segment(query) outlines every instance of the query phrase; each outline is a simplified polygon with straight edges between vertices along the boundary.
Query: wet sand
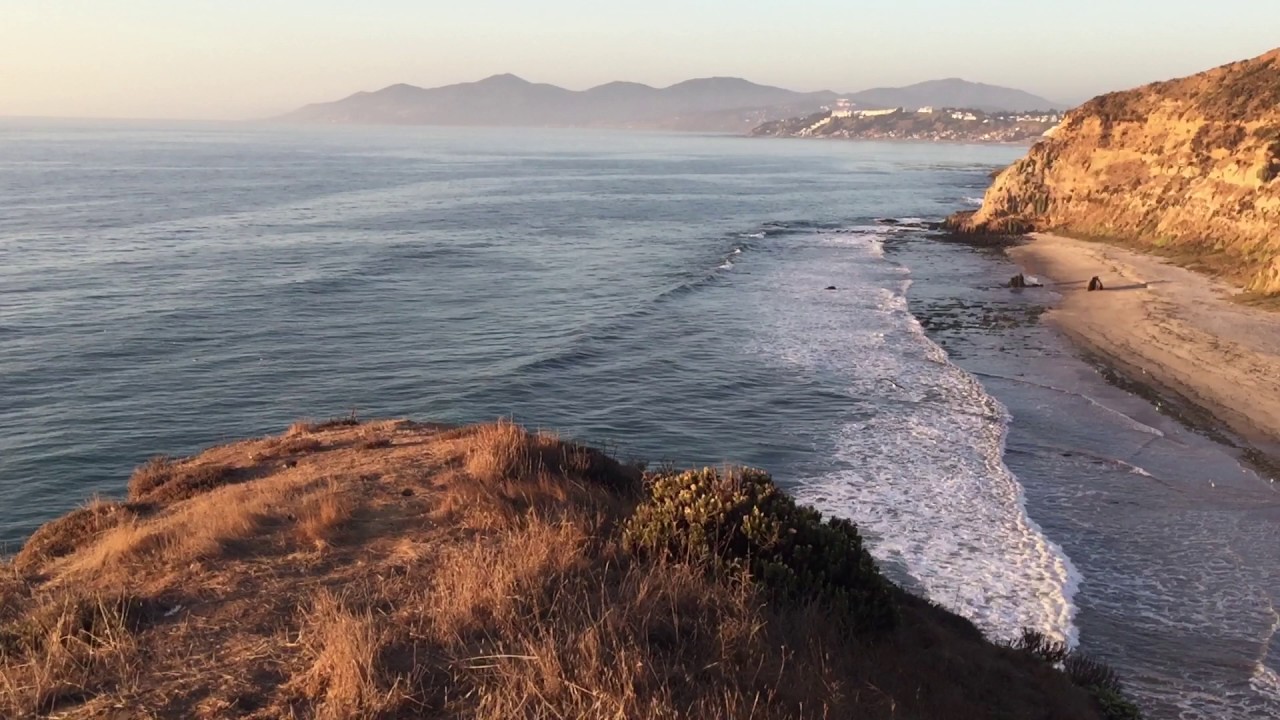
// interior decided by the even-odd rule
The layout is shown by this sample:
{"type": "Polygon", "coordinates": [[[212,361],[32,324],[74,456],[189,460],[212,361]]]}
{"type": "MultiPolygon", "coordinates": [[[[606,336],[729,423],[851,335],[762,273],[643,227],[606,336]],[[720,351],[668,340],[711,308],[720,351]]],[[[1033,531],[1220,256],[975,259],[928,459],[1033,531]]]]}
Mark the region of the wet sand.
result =
{"type": "Polygon", "coordinates": [[[1037,233],[1028,242],[1009,249],[1009,256],[1028,273],[1037,276],[1063,298],[1048,315],[1048,320],[1087,351],[1096,353],[1134,380],[1173,393],[1196,405],[1273,460],[1280,457],[1280,314],[1233,303],[1234,288],[1189,270],[1171,265],[1160,258],[1109,245],[1037,233]],[[1103,292],[1087,292],[1088,282],[1095,275],[1105,284],[1103,292]]]}

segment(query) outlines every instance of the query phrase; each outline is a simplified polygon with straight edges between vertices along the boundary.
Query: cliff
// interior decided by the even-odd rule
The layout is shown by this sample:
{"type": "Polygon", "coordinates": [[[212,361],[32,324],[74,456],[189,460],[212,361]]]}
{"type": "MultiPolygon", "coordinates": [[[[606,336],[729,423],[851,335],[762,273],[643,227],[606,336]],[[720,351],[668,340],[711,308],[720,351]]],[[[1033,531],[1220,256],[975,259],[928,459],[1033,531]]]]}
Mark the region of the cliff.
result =
{"type": "Polygon", "coordinates": [[[1033,636],[1014,646],[992,644],[967,621],[899,589],[881,576],[852,523],[824,519],[780,493],[765,474],[751,470],[644,473],[594,450],[504,423],[454,429],[411,422],[296,424],[287,434],[220,446],[188,459],[157,458],[135,471],[123,501],[98,500],[40,528],[14,558],[0,563],[0,716],[203,718],[678,718],[1133,718],[1111,674],[1102,667],[1033,636]]]}
{"type": "Polygon", "coordinates": [[[1188,266],[1218,274],[1257,294],[1280,294],[1280,49],[1254,59],[1230,64],[1193,76],[1101,96],[1068,113],[1059,128],[996,178],[979,211],[953,218],[953,226],[962,232],[991,233],[1055,231],[1100,239],[1121,240],[1173,258],[1188,266]]]}

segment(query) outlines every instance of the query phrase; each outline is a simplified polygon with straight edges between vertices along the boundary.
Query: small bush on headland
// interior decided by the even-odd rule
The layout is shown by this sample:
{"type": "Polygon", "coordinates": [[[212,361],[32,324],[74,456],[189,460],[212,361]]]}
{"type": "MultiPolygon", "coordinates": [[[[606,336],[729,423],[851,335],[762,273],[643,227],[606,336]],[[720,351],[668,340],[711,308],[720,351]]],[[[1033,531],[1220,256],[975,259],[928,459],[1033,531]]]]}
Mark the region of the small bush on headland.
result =
{"type": "Polygon", "coordinates": [[[1024,652],[1059,669],[1068,676],[1073,684],[1089,692],[1097,702],[1106,720],[1141,720],[1142,716],[1136,705],[1124,695],[1123,687],[1115,671],[1109,666],[1082,653],[1070,650],[1064,643],[1051,640],[1036,630],[1024,629],[1020,637],[1009,646],[1014,649],[1024,652]]]}
{"type": "Polygon", "coordinates": [[[853,524],[841,519],[823,519],[819,512],[799,504],[778,490],[767,473],[750,469],[722,471],[707,469],[650,477],[648,500],[641,504],[624,528],[624,544],[630,551],[712,563],[715,571],[746,572],[779,601],[793,604],[822,603],[852,631],[888,629],[896,624],[898,616],[889,584],[883,579],[853,524]]]}
{"type": "Polygon", "coordinates": [[[330,430],[347,428],[361,425],[354,411],[349,416],[334,418],[323,421],[299,420],[290,425],[285,434],[286,438],[330,430]]]}
{"type": "Polygon", "coordinates": [[[1068,656],[1069,650],[1066,644],[1049,638],[1042,633],[1028,628],[1024,628],[1019,638],[1013,641],[1009,646],[1013,649],[1024,652],[1052,665],[1060,665],[1068,656]]]}
{"type": "Polygon", "coordinates": [[[186,466],[165,456],[158,456],[136,469],[128,482],[128,496],[131,501],[138,501],[168,503],[190,498],[224,485],[242,481],[248,478],[234,468],[216,464],[203,464],[186,466]]]}

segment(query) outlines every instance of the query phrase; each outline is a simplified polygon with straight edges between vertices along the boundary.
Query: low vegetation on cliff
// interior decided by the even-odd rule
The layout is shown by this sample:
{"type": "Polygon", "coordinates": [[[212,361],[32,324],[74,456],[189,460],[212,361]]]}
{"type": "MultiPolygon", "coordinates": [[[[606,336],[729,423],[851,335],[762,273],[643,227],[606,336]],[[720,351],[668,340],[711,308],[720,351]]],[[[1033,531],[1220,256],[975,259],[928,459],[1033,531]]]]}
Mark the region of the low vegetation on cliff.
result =
{"type": "Polygon", "coordinates": [[[1182,264],[1223,277],[1261,295],[1280,294],[1280,152],[1280,48],[1258,58],[1226,65],[1194,76],[1101,96],[1068,113],[1052,137],[1035,145],[1027,155],[998,176],[978,212],[955,217],[952,226],[966,233],[1018,233],[1035,230],[1064,232],[1083,237],[1125,242],[1169,257],[1182,264]]]}
{"type": "Polygon", "coordinates": [[[967,621],[899,589],[880,575],[853,525],[797,505],[759,471],[734,469],[645,473],[592,449],[505,423],[453,428],[398,422],[296,424],[287,434],[214,448],[192,459],[156,458],[135,471],[124,501],[99,500],[42,527],[16,556],[0,564],[0,717],[304,718],[466,717],[471,718],[1136,718],[1106,668],[1077,659],[1044,638],[1004,646],[990,643],[967,621]]]}

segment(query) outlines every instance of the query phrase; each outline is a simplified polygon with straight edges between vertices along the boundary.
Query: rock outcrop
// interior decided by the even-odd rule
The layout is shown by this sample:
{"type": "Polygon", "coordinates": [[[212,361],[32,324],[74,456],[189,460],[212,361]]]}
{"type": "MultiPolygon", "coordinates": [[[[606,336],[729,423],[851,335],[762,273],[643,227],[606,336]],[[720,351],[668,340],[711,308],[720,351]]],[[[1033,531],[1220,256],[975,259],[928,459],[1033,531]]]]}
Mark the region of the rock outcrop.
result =
{"type": "Polygon", "coordinates": [[[962,233],[991,234],[1058,231],[1092,238],[1120,240],[1172,257],[1188,265],[1220,275],[1258,294],[1280,294],[1280,52],[1279,48],[1254,59],[1233,63],[1193,76],[1101,96],[1068,113],[1052,136],[1036,144],[1023,159],[998,174],[979,211],[953,216],[951,226],[962,233]]]}

